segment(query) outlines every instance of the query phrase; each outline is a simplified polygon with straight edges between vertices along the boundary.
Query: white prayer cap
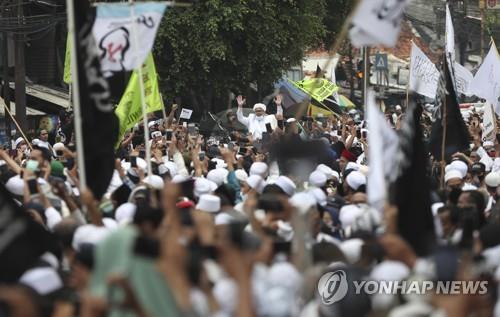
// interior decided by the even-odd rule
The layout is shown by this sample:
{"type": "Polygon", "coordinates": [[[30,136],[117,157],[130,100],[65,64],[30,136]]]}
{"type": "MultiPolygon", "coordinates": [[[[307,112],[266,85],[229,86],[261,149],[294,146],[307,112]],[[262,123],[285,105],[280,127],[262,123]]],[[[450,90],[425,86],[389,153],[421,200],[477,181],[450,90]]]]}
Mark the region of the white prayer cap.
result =
{"type": "Polygon", "coordinates": [[[353,264],[359,261],[359,260],[361,256],[361,250],[364,243],[362,239],[357,238],[353,238],[355,239],[349,239],[342,242],[339,247],[345,256],[347,260],[348,263],[353,264]]]}
{"type": "Polygon", "coordinates": [[[317,203],[322,206],[325,206],[327,203],[327,197],[323,190],[319,188],[313,188],[309,190],[309,193],[315,198],[317,203]]]}
{"type": "Polygon", "coordinates": [[[207,179],[203,178],[197,178],[195,179],[194,188],[194,194],[197,198],[205,194],[208,194],[216,190],[218,186],[217,185],[217,184],[207,179]]]}
{"type": "Polygon", "coordinates": [[[46,295],[51,293],[63,287],[63,283],[61,278],[53,267],[36,267],[25,272],[20,278],[20,283],[28,286],[35,290],[38,294],[42,295],[46,295]]]}
{"type": "Polygon", "coordinates": [[[274,184],[278,186],[289,196],[293,196],[295,192],[296,186],[293,181],[289,178],[285,176],[280,176],[276,181],[274,184]]]}
{"type": "Polygon", "coordinates": [[[63,150],[65,147],[63,143],[59,142],[57,144],[56,142],[53,146],[54,151],[56,151],[63,150]]]}
{"type": "Polygon", "coordinates": [[[352,171],[351,174],[350,172],[346,178],[346,181],[349,186],[350,187],[354,190],[358,190],[359,187],[363,185],[366,185],[366,177],[361,173],[357,171],[352,171]]]}
{"type": "Polygon", "coordinates": [[[217,184],[217,187],[222,186],[220,185],[224,184],[228,172],[226,169],[222,168],[217,168],[210,171],[209,171],[207,175],[207,179],[217,184]]]}
{"type": "Polygon", "coordinates": [[[350,205],[346,205],[341,208],[339,212],[339,219],[341,223],[343,228],[346,228],[350,226],[354,223],[355,219],[359,217],[363,213],[362,209],[357,206],[357,205],[352,204],[350,205]]]}
{"type": "Polygon", "coordinates": [[[306,193],[307,192],[301,192],[294,195],[290,198],[290,204],[296,208],[297,208],[300,213],[302,214],[306,213],[309,209],[315,206],[317,202],[314,196],[306,193]]]}
{"type": "Polygon", "coordinates": [[[398,281],[403,280],[409,277],[411,272],[407,266],[401,262],[397,261],[388,260],[384,260],[375,266],[371,271],[370,276],[373,280],[380,281],[398,281]]]}
{"type": "Polygon", "coordinates": [[[115,212],[115,219],[120,225],[122,224],[126,224],[131,223],[134,217],[136,210],[136,205],[132,203],[128,202],[126,202],[118,207],[115,212]]]}
{"type": "Polygon", "coordinates": [[[266,105],[262,103],[257,103],[253,106],[253,110],[255,111],[259,108],[260,108],[264,111],[266,111],[266,105]]]}
{"type": "Polygon", "coordinates": [[[37,145],[38,146],[40,142],[41,141],[37,138],[36,138],[31,141],[32,145],[37,145]]]}
{"type": "Polygon", "coordinates": [[[489,187],[498,187],[500,184],[500,173],[496,172],[492,172],[485,176],[485,184],[489,187]]]}
{"type": "Polygon", "coordinates": [[[148,123],[148,127],[150,128],[158,123],[156,122],[158,121],[151,121],[149,122],[148,123]]]}
{"type": "Polygon", "coordinates": [[[450,163],[450,168],[453,169],[458,170],[461,174],[461,178],[463,178],[466,176],[468,169],[468,167],[466,163],[460,160],[456,160],[450,163]]]}
{"type": "Polygon", "coordinates": [[[493,142],[488,140],[489,141],[485,141],[484,140],[483,145],[484,148],[489,147],[493,147],[494,145],[494,143],[493,142]]]}
{"type": "Polygon", "coordinates": [[[170,171],[167,166],[163,165],[165,164],[161,164],[159,165],[158,166],[158,173],[161,175],[165,174],[170,171]]]}
{"type": "Polygon", "coordinates": [[[445,173],[445,178],[444,176],[445,183],[452,179],[457,178],[462,179],[463,177],[460,171],[453,169],[452,169],[445,173]]]}
{"type": "Polygon", "coordinates": [[[196,204],[196,209],[199,210],[211,213],[215,213],[219,211],[220,211],[221,205],[221,201],[219,197],[215,195],[209,194],[204,194],[200,196],[197,206],[196,204]]]}
{"type": "Polygon", "coordinates": [[[354,162],[348,162],[346,165],[345,170],[347,170],[352,169],[350,170],[358,171],[359,169],[359,165],[354,162]]]}
{"type": "Polygon", "coordinates": [[[241,169],[237,169],[236,171],[235,169],[235,174],[236,178],[240,181],[246,181],[248,179],[248,175],[245,170],[241,169]]]}
{"type": "Polygon", "coordinates": [[[249,187],[253,189],[259,193],[262,193],[263,188],[266,186],[266,183],[263,178],[258,175],[251,175],[247,178],[246,183],[247,183],[249,187]]]}
{"type": "Polygon", "coordinates": [[[18,137],[15,141],[14,143],[14,147],[17,148],[17,147],[20,143],[24,141],[25,142],[23,138],[22,137],[18,137]]]}
{"type": "Polygon", "coordinates": [[[216,167],[214,168],[226,168],[227,166],[227,165],[223,159],[216,158],[212,158],[211,161],[216,163],[216,167]]]}
{"type": "Polygon", "coordinates": [[[108,217],[104,217],[103,219],[102,217],[102,221],[105,227],[111,230],[117,229],[118,227],[118,223],[113,219],[108,217]]]}
{"type": "Polygon", "coordinates": [[[396,105],[395,109],[396,107],[396,110],[401,110],[402,109],[400,105],[396,105]]]}
{"type": "Polygon", "coordinates": [[[164,181],[163,180],[160,176],[156,175],[150,175],[144,178],[144,183],[150,186],[154,189],[156,190],[160,190],[163,189],[164,185],[164,181]]]}
{"type": "Polygon", "coordinates": [[[334,176],[334,170],[327,166],[328,165],[323,164],[319,164],[316,169],[316,171],[320,171],[320,172],[324,173],[328,180],[329,179],[333,176],[334,176]]]}
{"type": "Polygon", "coordinates": [[[250,176],[253,175],[258,175],[262,177],[263,178],[266,176],[268,168],[268,166],[266,163],[262,162],[254,162],[251,166],[249,172],[250,176]]]}
{"type": "Polygon", "coordinates": [[[285,121],[288,123],[292,123],[298,121],[294,118],[290,118],[285,121]]]}
{"type": "Polygon", "coordinates": [[[9,178],[5,186],[6,186],[7,190],[11,193],[18,196],[22,196],[24,193],[24,182],[20,175],[17,175],[10,178],[9,178]]]}
{"type": "Polygon", "coordinates": [[[75,232],[73,237],[72,244],[73,249],[78,251],[81,245],[85,243],[93,244],[97,244],[105,238],[111,231],[105,227],[100,227],[90,224],[86,224],[88,225],[83,225],[77,228],[75,232]]]}
{"type": "Polygon", "coordinates": [[[41,255],[40,259],[47,263],[53,268],[57,270],[59,267],[59,261],[55,255],[49,252],[45,252],[45,253],[41,255]]]}
{"type": "Polygon", "coordinates": [[[169,172],[171,177],[173,177],[177,175],[177,166],[174,162],[166,160],[163,160],[164,165],[168,168],[169,172]]]}
{"type": "Polygon", "coordinates": [[[190,177],[186,176],[180,174],[175,175],[172,179],[171,182],[176,183],[181,183],[189,179],[189,178],[190,177]]]}
{"type": "Polygon", "coordinates": [[[326,175],[323,172],[319,171],[315,171],[311,173],[309,177],[309,184],[313,185],[311,186],[322,187],[326,185],[327,179],[326,175]]]}
{"type": "Polygon", "coordinates": [[[233,223],[235,219],[233,216],[225,212],[220,212],[222,213],[218,213],[215,217],[215,225],[227,225],[233,223]]]}
{"type": "Polygon", "coordinates": [[[470,191],[479,189],[476,187],[478,186],[473,185],[469,183],[465,183],[462,187],[462,191],[470,191]]]}

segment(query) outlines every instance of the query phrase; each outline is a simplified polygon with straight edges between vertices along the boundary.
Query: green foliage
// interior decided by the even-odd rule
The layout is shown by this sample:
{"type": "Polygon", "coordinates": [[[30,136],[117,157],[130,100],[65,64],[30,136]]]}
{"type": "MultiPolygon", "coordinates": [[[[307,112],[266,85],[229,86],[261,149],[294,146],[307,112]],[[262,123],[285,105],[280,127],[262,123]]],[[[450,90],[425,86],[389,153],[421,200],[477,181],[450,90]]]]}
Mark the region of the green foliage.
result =
{"type": "Polygon", "coordinates": [[[289,68],[300,63],[306,49],[317,46],[326,34],[323,20],[325,13],[325,0],[201,0],[189,8],[172,8],[168,9],[158,32],[155,48],[155,57],[165,95],[170,98],[176,95],[188,96],[195,107],[202,107],[206,109],[223,108],[230,91],[237,93],[246,93],[250,84],[256,84],[262,94],[289,68]]]}
{"type": "Polygon", "coordinates": [[[343,24],[352,10],[354,5],[356,1],[350,0],[327,0],[326,11],[327,13],[324,18],[323,22],[325,26],[327,31],[323,41],[326,47],[332,46],[336,38],[341,31],[343,24]]]}

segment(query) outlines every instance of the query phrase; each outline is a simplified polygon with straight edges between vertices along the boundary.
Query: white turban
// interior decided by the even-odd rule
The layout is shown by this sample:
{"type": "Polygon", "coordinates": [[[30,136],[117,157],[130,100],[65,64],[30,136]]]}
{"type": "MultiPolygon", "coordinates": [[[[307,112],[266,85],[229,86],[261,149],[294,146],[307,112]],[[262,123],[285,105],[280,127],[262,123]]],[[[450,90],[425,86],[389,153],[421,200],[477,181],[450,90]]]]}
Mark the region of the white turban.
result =
{"type": "Polygon", "coordinates": [[[256,111],[256,109],[260,108],[264,111],[266,111],[266,105],[262,103],[257,103],[253,106],[253,110],[256,111]]]}

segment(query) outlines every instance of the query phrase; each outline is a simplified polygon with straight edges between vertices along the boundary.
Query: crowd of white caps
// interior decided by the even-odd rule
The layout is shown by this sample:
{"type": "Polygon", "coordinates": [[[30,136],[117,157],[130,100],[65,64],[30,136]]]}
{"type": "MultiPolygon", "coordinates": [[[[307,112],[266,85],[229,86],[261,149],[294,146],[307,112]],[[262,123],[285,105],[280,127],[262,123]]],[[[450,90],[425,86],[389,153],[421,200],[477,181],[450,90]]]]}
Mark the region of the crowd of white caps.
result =
{"type": "MultiPolygon", "coordinates": [[[[166,144],[166,152],[152,157],[156,167],[153,175],[147,175],[147,163],[141,156],[130,160],[131,150],[117,165],[108,190],[98,205],[102,222],[82,210],[90,204],[78,187],[73,154],[64,143],[51,144],[42,137],[34,141],[32,151],[20,137],[13,144],[14,153],[2,152],[2,178],[8,191],[25,210],[61,240],[62,255],[44,253],[39,265],[27,269],[18,282],[33,290],[36,296],[50,298],[62,290],[70,289],[83,307],[86,292],[104,301],[109,300],[110,289],[107,279],[111,273],[121,273],[127,278],[139,307],[132,305],[123,309],[137,312],[142,309],[148,316],[156,316],[162,301],[171,304],[170,311],[197,316],[235,316],[242,307],[245,285],[223,257],[199,255],[209,240],[217,250],[216,237],[222,228],[242,223],[240,251],[246,255],[232,265],[248,264],[251,313],[258,316],[362,316],[374,312],[394,316],[443,316],[450,309],[430,294],[419,296],[390,294],[354,295],[349,292],[346,298],[332,305],[324,304],[316,285],[323,272],[344,269],[352,280],[442,280],[443,268],[453,266],[439,257],[416,257],[411,249],[391,227],[391,223],[397,223],[397,216],[386,210],[375,210],[367,204],[366,189],[369,166],[366,166],[366,144],[348,125],[364,127],[363,122],[353,122],[352,118],[337,120],[332,117],[315,126],[324,145],[333,150],[330,164],[318,164],[306,179],[299,177],[300,172],[280,176],[280,168],[265,155],[221,147],[217,154],[197,162],[194,155],[165,141],[165,130],[151,121],[153,142],[166,144]],[[178,245],[190,254],[190,259],[199,256],[199,265],[181,268],[189,279],[189,304],[180,304],[176,279],[165,274],[162,289],[150,271],[142,280],[131,259],[138,257],[131,241],[140,236],[154,237],[145,224],[151,221],[154,232],[160,232],[166,217],[153,216],[152,198],[165,196],[172,183],[186,185],[188,180],[193,180],[192,197],[176,197],[176,205],[180,212],[191,214],[181,216],[181,226],[193,232],[179,231],[178,245]],[[27,173],[36,175],[39,191],[30,193],[27,173]],[[190,248],[191,241],[198,241],[202,248],[190,248]],[[160,304],[150,292],[160,292],[160,304]],[[196,174],[197,163],[202,165],[202,175],[196,174]],[[335,153],[338,142],[345,144],[335,153]],[[362,150],[353,155],[354,146],[362,150]],[[341,124],[348,126],[339,134],[341,124]],[[193,268],[198,278],[191,278],[193,268]]],[[[463,259],[461,252],[446,261],[466,263],[468,274],[488,275],[491,291],[482,305],[462,305],[474,300],[457,296],[461,309],[500,316],[500,301],[493,294],[500,277],[500,222],[496,205],[500,180],[500,158],[493,142],[486,141],[469,152],[460,154],[445,169],[445,187],[433,202],[432,208],[436,237],[435,245],[459,248],[463,230],[460,212],[472,205],[487,220],[474,237],[478,243],[468,252],[484,259],[481,265],[463,259]]],[[[464,279],[457,271],[449,279],[464,279]]],[[[50,308],[56,311],[56,300],[52,300],[50,308]]],[[[108,302],[107,311],[117,309],[108,302]]],[[[292,121],[280,133],[285,134],[292,121]]],[[[155,266],[146,268],[155,272],[155,266]]]]}

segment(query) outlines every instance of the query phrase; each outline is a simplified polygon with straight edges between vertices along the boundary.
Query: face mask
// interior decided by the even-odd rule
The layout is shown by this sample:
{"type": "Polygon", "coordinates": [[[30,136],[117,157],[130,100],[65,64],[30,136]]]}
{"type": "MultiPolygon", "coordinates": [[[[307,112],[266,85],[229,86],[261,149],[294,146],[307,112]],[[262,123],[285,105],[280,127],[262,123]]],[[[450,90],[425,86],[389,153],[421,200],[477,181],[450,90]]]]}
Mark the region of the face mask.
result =
{"type": "Polygon", "coordinates": [[[264,121],[264,117],[262,116],[256,116],[256,120],[261,122],[264,121]]]}

